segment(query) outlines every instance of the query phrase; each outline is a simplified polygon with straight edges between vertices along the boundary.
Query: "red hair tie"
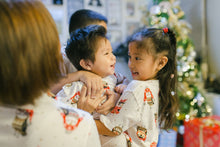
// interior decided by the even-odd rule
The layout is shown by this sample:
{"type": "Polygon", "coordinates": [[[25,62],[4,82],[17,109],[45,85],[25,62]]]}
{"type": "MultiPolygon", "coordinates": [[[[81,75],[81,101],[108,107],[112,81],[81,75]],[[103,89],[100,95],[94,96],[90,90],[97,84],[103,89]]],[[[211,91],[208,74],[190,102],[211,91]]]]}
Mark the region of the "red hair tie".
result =
{"type": "Polygon", "coordinates": [[[168,33],[168,28],[163,28],[163,31],[165,34],[168,33]]]}

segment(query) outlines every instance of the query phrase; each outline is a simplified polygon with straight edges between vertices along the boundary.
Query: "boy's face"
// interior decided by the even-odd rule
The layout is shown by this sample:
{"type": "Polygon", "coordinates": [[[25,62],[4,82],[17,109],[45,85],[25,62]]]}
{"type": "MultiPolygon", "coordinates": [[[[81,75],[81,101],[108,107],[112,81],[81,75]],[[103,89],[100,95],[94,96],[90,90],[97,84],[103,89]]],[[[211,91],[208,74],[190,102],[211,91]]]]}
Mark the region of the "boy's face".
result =
{"type": "Polygon", "coordinates": [[[114,74],[115,70],[116,58],[113,54],[112,52],[112,48],[109,40],[102,38],[98,41],[97,46],[97,50],[95,54],[95,60],[91,67],[91,72],[95,73],[101,76],[101,77],[105,77],[114,74]]]}

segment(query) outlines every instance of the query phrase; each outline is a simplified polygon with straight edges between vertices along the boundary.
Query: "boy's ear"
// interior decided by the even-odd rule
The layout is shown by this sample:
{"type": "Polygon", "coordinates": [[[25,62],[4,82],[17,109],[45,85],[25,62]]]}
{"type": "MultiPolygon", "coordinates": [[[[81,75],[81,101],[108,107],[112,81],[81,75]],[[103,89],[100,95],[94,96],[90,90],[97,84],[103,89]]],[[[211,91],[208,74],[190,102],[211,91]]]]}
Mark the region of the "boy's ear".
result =
{"type": "Polygon", "coordinates": [[[83,69],[90,71],[92,68],[92,62],[89,60],[81,59],[80,61],[80,65],[81,65],[83,69]]]}
{"type": "Polygon", "coordinates": [[[159,59],[158,70],[159,71],[167,64],[168,60],[169,59],[165,56],[163,56],[159,59]]]}

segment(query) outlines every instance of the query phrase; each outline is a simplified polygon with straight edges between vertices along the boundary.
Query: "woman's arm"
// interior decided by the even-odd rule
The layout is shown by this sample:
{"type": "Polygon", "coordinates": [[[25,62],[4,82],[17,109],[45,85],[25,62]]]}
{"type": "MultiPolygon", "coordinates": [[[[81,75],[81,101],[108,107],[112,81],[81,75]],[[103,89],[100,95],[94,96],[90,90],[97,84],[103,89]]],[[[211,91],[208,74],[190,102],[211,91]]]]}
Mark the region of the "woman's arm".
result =
{"type": "Polygon", "coordinates": [[[84,82],[87,87],[87,93],[91,94],[93,98],[94,94],[95,96],[96,91],[103,89],[103,87],[102,78],[99,76],[93,73],[86,71],[78,71],[71,73],[67,74],[67,76],[62,78],[59,82],[52,85],[50,89],[52,93],[57,94],[62,88],[65,84],[77,81],[81,81],[84,82]]]}
{"type": "Polygon", "coordinates": [[[112,91],[108,90],[109,91],[106,91],[107,98],[108,98],[106,102],[102,105],[97,107],[96,111],[99,113],[106,115],[110,112],[112,111],[112,110],[115,106],[119,98],[120,98],[120,94],[116,93],[112,91]]]}
{"type": "Polygon", "coordinates": [[[81,92],[80,97],[77,104],[77,108],[81,109],[90,113],[90,114],[95,111],[95,110],[102,101],[106,99],[106,95],[102,96],[102,94],[104,91],[104,89],[102,90],[97,91],[96,95],[95,96],[97,97],[93,98],[92,98],[90,94],[86,94],[87,88],[84,86],[83,85],[81,92]]]}
{"type": "MultiPolygon", "coordinates": [[[[83,85],[81,92],[79,100],[77,106],[78,104],[78,108],[88,112],[91,113],[95,110],[95,109],[101,102],[102,101],[106,98],[106,95],[102,96],[101,96],[103,92],[103,90],[100,91],[96,93],[97,98],[91,98],[91,96],[87,94],[86,93],[87,88],[84,86],[83,85]]],[[[107,128],[104,125],[101,121],[97,120],[95,120],[96,124],[99,134],[111,136],[118,136],[115,134],[107,128]]]]}

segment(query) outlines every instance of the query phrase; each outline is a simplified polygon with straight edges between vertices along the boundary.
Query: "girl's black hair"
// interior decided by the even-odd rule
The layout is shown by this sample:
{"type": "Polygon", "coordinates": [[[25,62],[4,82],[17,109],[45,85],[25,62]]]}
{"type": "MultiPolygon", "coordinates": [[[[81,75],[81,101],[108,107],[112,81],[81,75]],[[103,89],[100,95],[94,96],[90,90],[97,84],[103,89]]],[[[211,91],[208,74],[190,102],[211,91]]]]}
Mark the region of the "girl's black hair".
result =
{"type": "Polygon", "coordinates": [[[160,53],[164,53],[168,60],[167,64],[157,73],[156,77],[159,81],[160,86],[159,97],[160,97],[159,102],[159,114],[160,124],[161,128],[166,129],[168,129],[172,127],[176,118],[176,114],[178,107],[176,92],[177,82],[177,76],[176,49],[176,39],[175,35],[173,31],[167,28],[165,29],[150,28],[146,29],[146,28],[133,35],[129,41],[129,43],[132,42],[136,42],[137,46],[137,48],[148,49],[146,50],[156,57],[156,55],[160,53]]]}

